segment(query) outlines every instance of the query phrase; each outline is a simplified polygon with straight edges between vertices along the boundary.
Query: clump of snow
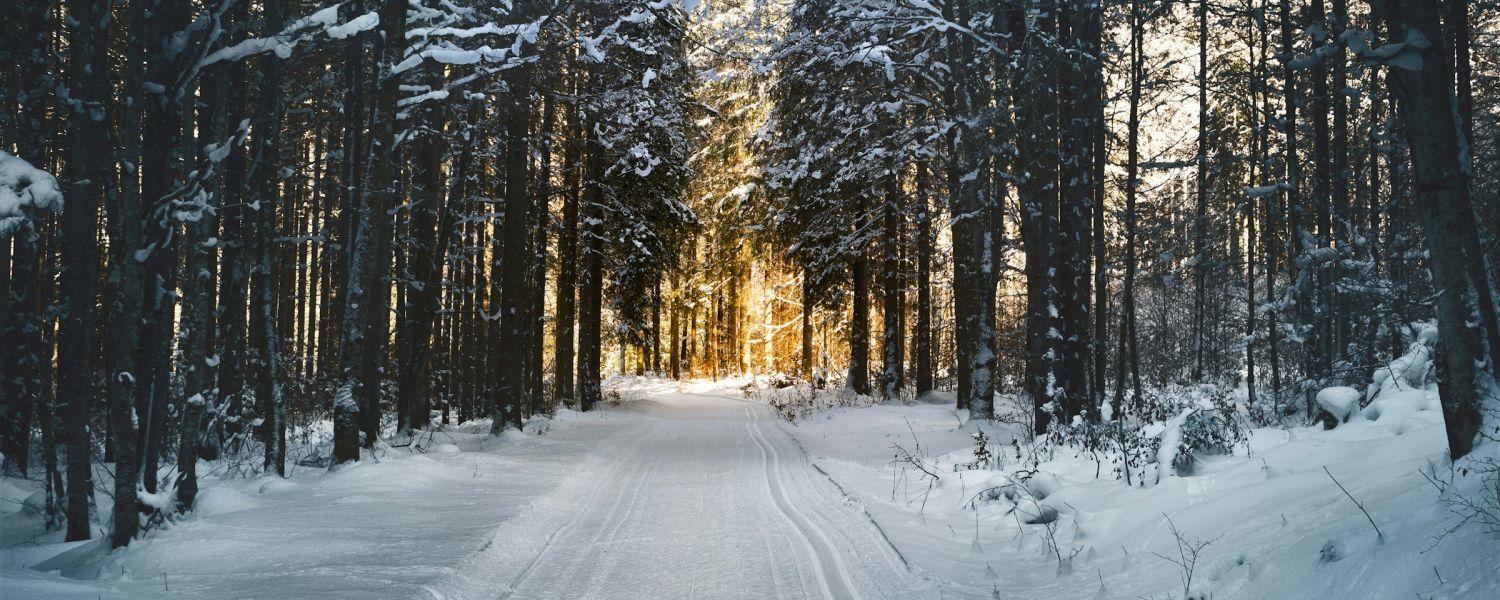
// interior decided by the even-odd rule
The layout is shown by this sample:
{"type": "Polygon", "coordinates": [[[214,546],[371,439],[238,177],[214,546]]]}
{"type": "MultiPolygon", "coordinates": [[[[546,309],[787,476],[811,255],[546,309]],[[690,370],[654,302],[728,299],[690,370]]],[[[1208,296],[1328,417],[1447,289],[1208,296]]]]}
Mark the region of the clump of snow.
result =
{"type": "Polygon", "coordinates": [[[456,454],[461,452],[459,445],[448,443],[440,444],[431,449],[431,453],[444,454],[456,454]]]}
{"type": "Polygon", "coordinates": [[[1415,340],[1408,349],[1408,353],[1391,361],[1388,366],[1375,371],[1367,391],[1373,400],[1360,413],[1364,419],[1391,428],[1398,435],[1423,422],[1441,422],[1441,409],[1435,383],[1431,377],[1432,363],[1432,349],[1438,334],[1434,326],[1427,324],[1417,331],[1415,340]],[[1414,423],[1406,423],[1410,419],[1416,419],[1414,423]]]}
{"type": "Polygon", "coordinates": [[[498,437],[502,440],[512,442],[519,442],[528,440],[530,436],[518,429],[507,427],[501,431],[498,437]]]}
{"type": "Polygon", "coordinates": [[[372,29],[379,25],[380,17],[378,12],[371,12],[354,18],[346,24],[328,26],[325,30],[326,35],[331,39],[343,39],[358,33],[372,29]]]}
{"type": "Polygon", "coordinates": [[[23,500],[21,505],[20,514],[25,515],[39,517],[45,513],[46,507],[46,495],[40,491],[29,495],[23,500]]]}
{"type": "Polygon", "coordinates": [[[25,210],[61,212],[63,199],[58,183],[52,175],[33,166],[23,159],[0,150],[0,239],[8,238],[25,220],[25,210]]]}
{"type": "Polygon", "coordinates": [[[547,433],[552,428],[552,420],[548,415],[542,414],[534,414],[527,418],[522,427],[524,432],[535,435],[541,435],[547,433]]]}
{"type": "Polygon", "coordinates": [[[1431,364],[1431,350],[1436,340],[1437,330],[1434,325],[1426,324],[1417,332],[1417,338],[1408,349],[1408,353],[1390,362],[1388,366],[1375,370],[1367,395],[1373,398],[1378,398],[1387,392],[1415,388],[1420,389],[1427,383],[1431,364]]]}
{"type": "Polygon", "coordinates": [[[1330,414],[1340,423],[1348,422],[1351,416],[1358,414],[1359,405],[1362,395],[1359,391],[1349,387],[1341,386],[1335,386],[1321,389],[1315,397],[1317,403],[1322,409],[1330,414]]]}
{"type": "Polygon", "coordinates": [[[137,502],[142,505],[161,511],[168,511],[175,505],[175,489],[169,487],[160,489],[156,492],[148,492],[142,487],[138,486],[136,491],[137,497],[137,502]]]}
{"type": "Polygon", "coordinates": [[[1161,440],[1156,457],[1157,471],[1157,484],[1173,473],[1172,468],[1183,438],[1182,427],[1186,420],[1201,409],[1196,406],[1184,408],[1183,410],[1164,425],[1161,435],[1161,440]]]}

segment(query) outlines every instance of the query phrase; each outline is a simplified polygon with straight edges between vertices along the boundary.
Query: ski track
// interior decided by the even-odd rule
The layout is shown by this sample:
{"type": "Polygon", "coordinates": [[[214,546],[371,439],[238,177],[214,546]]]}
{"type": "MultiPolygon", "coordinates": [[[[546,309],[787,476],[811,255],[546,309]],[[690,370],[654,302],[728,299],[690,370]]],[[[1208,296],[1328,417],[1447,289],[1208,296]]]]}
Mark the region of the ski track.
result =
{"type": "Polygon", "coordinates": [[[830,600],[847,597],[857,600],[862,600],[848,576],[847,569],[838,553],[829,549],[832,543],[822,529],[808,521],[786,498],[785,489],[781,476],[779,455],[771,444],[766,441],[760,427],[758,412],[746,407],[746,429],[760,448],[764,462],[767,489],[782,517],[794,527],[811,557],[823,596],[830,600]],[[827,562],[833,562],[839,576],[839,582],[829,582],[827,562]],[[840,594],[835,594],[832,588],[833,583],[841,585],[840,594]],[[814,536],[818,538],[818,544],[813,541],[814,536]],[[831,557],[831,561],[824,558],[831,557]]]}
{"type": "MultiPolygon", "coordinates": [[[[542,562],[556,546],[555,541],[571,532],[588,511],[578,511],[558,529],[548,535],[547,541],[541,550],[516,577],[499,598],[504,599],[510,598],[515,590],[525,581],[538,564],[542,562]]],[[[616,493],[608,513],[610,519],[613,520],[630,488],[611,487],[602,485],[594,487],[583,506],[596,506],[600,497],[607,491],[614,489],[616,493]]],[[[648,438],[644,436],[631,446],[632,454],[637,454],[648,438]]],[[[622,458],[626,455],[622,454],[614,461],[616,469],[627,462],[622,458]]],[[[640,472],[639,467],[632,470],[632,474],[640,472]]],[[[572,562],[578,562],[576,555],[572,562]]]]}
{"type": "Polygon", "coordinates": [[[585,465],[518,519],[532,524],[506,523],[496,530],[492,544],[510,544],[493,557],[472,559],[455,574],[465,580],[462,593],[431,593],[439,598],[565,598],[589,600],[619,598],[774,598],[820,600],[863,600],[929,597],[933,587],[907,570],[858,506],[852,506],[828,479],[816,476],[810,460],[763,406],[716,394],[654,394],[613,412],[617,434],[601,440],[585,465]]]}

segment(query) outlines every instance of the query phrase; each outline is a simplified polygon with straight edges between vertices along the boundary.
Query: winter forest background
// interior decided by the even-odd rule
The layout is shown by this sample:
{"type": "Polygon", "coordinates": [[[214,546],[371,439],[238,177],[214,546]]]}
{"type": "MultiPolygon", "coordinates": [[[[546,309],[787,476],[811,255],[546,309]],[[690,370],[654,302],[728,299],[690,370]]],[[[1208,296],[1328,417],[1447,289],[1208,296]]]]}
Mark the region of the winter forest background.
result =
{"type": "MultiPolygon", "coordinates": [[[[0,596],[29,597],[495,597],[633,597],[610,572],[553,589],[549,513],[578,515],[555,529],[562,544],[606,517],[615,534],[650,521],[589,512],[595,494],[664,489],[663,468],[637,474],[628,457],[657,460],[662,426],[704,446],[674,448],[686,470],[717,473],[716,443],[752,449],[742,480],[766,481],[759,510],[781,516],[804,564],[766,563],[771,589],[725,585],[709,595],[758,597],[791,589],[822,597],[1500,597],[1500,385],[1500,5],[1493,0],[506,0],[11,0],[0,40],[0,596]],[[337,578],[378,559],[460,564],[362,589],[337,578]],[[462,526],[432,526],[401,555],[380,555],[398,519],[462,526]],[[236,514],[287,520],[282,538],[220,531],[236,514]],[[281,552],[321,562],[321,571],[252,564],[281,552]],[[352,514],[362,519],[337,533],[316,528],[352,514]],[[481,519],[458,506],[489,505],[481,519]]],[[[652,530],[738,539],[730,515],[652,530]]],[[[663,598],[674,583],[631,580],[663,598]]],[[[650,491],[605,505],[649,506],[650,491]]]]}

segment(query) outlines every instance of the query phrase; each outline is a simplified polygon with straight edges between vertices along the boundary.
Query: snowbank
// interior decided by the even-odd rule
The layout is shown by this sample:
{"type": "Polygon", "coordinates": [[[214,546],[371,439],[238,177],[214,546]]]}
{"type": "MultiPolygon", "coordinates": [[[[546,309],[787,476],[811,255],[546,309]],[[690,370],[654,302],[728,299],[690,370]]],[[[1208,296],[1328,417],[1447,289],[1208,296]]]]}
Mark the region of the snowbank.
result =
{"type": "MultiPolygon", "coordinates": [[[[433,582],[452,576],[454,567],[487,543],[497,523],[538,519],[532,504],[558,486],[573,471],[594,440],[613,434],[604,418],[563,411],[545,435],[515,433],[501,439],[488,435],[488,425],[418,432],[414,446],[396,447],[400,440],[357,463],[334,470],[294,466],[287,479],[269,476],[246,479],[223,475],[223,465],[205,462],[199,465],[202,488],[193,513],[155,529],[122,551],[111,552],[97,540],[106,526],[96,527],[96,540],[63,544],[61,530],[44,531],[44,519],[27,508],[26,498],[40,490],[40,482],[0,477],[0,598],[54,599],[263,598],[408,598],[421,596],[433,582]]],[[[110,466],[96,468],[96,514],[109,516],[110,466]]]]}
{"type": "Polygon", "coordinates": [[[1435,537],[1456,521],[1422,473],[1446,464],[1446,442],[1435,388],[1423,376],[1426,346],[1420,344],[1388,368],[1383,391],[1361,412],[1358,391],[1346,388],[1322,394],[1326,409],[1349,420],[1326,432],[1320,426],[1248,431],[1248,442],[1227,455],[1199,457],[1192,474],[1164,478],[1155,486],[1130,488],[1097,463],[1094,452],[1053,448],[1038,455],[1018,426],[984,424],[996,466],[972,471],[976,428],[948,406],[927,405],[838,408],[811,415],[786,427],[854,504],[865,509],[916,571],[943,583],[944,598],[1036,597],[1067,599],[1184,597],[1177,548],[1168,517],[1187,541],[1206,541],[1190,588],[1195,595],[1222,599],[1365,598],[1500,598],[1500,574],[1493,568],[1500,540],[1473,526],[1461,528],[1434,546],[1435,537]],[[1329,479],[1330,472],[1367,509],[1384,534],[1380,540],[1359,508],[1329,479]],[[896,448],[905,448],[930,474],[920,469],[896,448]]]}

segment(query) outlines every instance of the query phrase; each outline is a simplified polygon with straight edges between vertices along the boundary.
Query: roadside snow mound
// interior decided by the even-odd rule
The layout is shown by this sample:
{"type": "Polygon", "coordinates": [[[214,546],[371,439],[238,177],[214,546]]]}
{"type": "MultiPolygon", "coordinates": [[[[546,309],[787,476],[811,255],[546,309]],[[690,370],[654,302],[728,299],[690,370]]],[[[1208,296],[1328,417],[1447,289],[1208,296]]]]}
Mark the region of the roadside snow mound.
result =
{"type": "MultiPolygon", "coordinates": [[[[1149,465],[1146,478],[1127,485],[1117,468],[1119,437],[1098,435],[1096,446],[1032,445],[1024,425],[984,424],[994,460],[990,467],[975,469],[975,423],[959,418],[951,406],[923,405],[832,409],[787,428],[850,500],[868,514],[917,571],[944,583],[943,598],[1039,597],[1069,599],[1184,597],[1227,599],[1390,598],[1500,598],[1500,573],[1493,568],[1500,542],[1477,525],[1458,528],[1434,545],[1434,536],[1453,528],[1456,518],[1423,472],[1447,478],[1446,441],[1436,387],[1430,376],[1431,335],[1424,328],[1408,353],[1378,371],[1366,395],[1356,388],[1330,388],[1319,395],[1320,405],[1344,422],[1331,431],[1318,426],[1249,429],[1241,444],[1224,445],[1221,452],[1198,452],[1190,471],[1168,467],[1178,460],[1168,451],[1188,438],[1195,408],[1183,397],[1172,414],[1154,415],[1138,434],[1162,442],[1135,465],[1149,465]],[[1179,550],[1204,541],[1189,591],[1183,589],[1179,550]],[[1378,538],[1361,508],[1367,511],[1382,533],[1378,538]],[[1361,395],[1373,400],[1361,410],[1361,395]]],[[[1452,489],[1474,491],[1482,482],[1457,481],[1452,489]]],[[[1030,407],[1024,400],[999,398],[1017,411],[1030,407]]]]}

